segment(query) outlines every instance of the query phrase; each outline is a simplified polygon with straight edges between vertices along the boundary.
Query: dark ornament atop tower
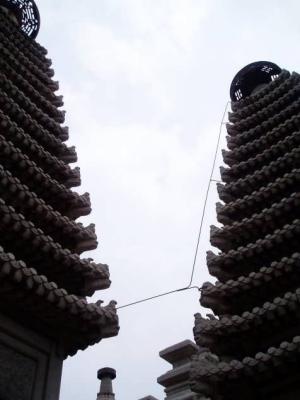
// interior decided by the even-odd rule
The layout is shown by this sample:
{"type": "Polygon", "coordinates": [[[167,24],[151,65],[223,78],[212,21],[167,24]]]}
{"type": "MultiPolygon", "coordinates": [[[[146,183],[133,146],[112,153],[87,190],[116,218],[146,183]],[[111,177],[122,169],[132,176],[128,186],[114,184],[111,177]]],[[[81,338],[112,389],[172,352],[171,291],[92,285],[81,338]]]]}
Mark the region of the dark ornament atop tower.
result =
{"type": "Polygon", "coordinates": [[[267,84],[273,80],[277,78],[281,71],[280,67],[273,63],[268,61],[260,61],[249,64],[243,68],[237,73],[232,82],[230,88],[230,97],[233,102],[239,101],[250,95],[255,93],[267,84]]]}
{"type": "Polygon", "coordinates": [[[16,21],[19,25],[22,31],[30,38],[35,39],[39,31],[40,25],[40,16],[39,11],[36,5],[34,0],[0,0],[0,7],[6,8],[16,19],[16,21]]]}

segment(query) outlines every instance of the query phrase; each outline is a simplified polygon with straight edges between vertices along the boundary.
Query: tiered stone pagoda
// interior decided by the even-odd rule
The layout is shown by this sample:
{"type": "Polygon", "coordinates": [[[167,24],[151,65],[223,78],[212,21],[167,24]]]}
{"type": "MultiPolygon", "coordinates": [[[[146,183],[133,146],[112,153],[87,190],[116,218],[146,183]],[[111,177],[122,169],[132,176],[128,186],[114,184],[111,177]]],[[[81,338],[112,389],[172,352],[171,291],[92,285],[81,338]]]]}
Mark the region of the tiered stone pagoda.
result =
{"type": "Polygon", "coordinates": [[[206,350],[194,358],[191,370],[191,388],[202,395],[201,399],[224,400],[287,400],[300,398],[300,240],[300,89],[300,76],[296,73],[290,73],[269,62],[257,62],[247,66],[238,73],[231,85],[232,113],[228,113],[230,122],[227,126],[229,150],[223,152],[224,161],[229,167],[220,169],[223,183],[217,186],[222,203],[217,204],[217,219],[224,226],[211,228],[211,244],[220,249],[220,253],[208,252],[207,263],[210,274],[218,280],[215,284],[207,283],[203,286],[200,304],[213,310],[214,314],[206,318],[196,315],[194,332],[196,343],[206,350]]]}
{"type": "Polygon", "coordinates": [[[39,26],[39,13],[33,0],[0,0],[0,7],[0,319],[0,400],[54,400],[58,398],[62,364],[63,359],[107,337],[116,335],[118,331],[118,321],[114,301],[103,307],[100,302],[93,304],[87,303],[86,296],[91,296],[96,290],[109,288],[110,283],[108,266],[80,256],[82,252],[97,248],[97,242],[94,225],[85,226],[75,221],[78,217],[89,214],[91,210],[89,195],[76,193],[71,188],[80,185],[80,169],[69,166],[78,159],[74,148],[64,143],[68,138],[68,129],[64,125],[64,115],[62,97],[55,95],[59,85],[53,79],[53,71],[46,50],[35,41],[39,26]]]}

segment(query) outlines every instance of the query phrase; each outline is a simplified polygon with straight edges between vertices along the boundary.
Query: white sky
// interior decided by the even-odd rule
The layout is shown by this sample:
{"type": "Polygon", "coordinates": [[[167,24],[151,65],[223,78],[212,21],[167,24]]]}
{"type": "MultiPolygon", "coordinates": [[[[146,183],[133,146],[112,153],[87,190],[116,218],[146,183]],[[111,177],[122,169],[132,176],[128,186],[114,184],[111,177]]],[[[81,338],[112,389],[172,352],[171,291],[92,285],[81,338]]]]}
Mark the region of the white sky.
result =
{"type": "MultiPolygon", "coordinates": [[[[78,191],[91,193],[93,213],[83,221],[96,223],[100,247],[91,254],[97,261],[110,264],[112,288],[97,293],[94,299],[116,299],[119,305],[186,285],[189,279],[199,222],[222,114],[229,97],[229,87],[234,74],[251,61],[270,60],[287,69],[299,71],[300,5],[299,1],[167,0],[37,0],[42,20],[41,30],[38,39],[48,49],[64,97],[70,136],[69,145],[76,145],[83,184],[78,191]]],[[[163,399],[163,391],[155,379],[170,368],[157,354],[161,349],[192,336],[193,314],[200,311],[197,290],[178,294],[119,311],[121,329],[118,337],[105,340],[65,361],[61,395],[61,400],[82,400],[95,399],[99,387],[96,375],[98,369],[107,365],[117,369],[117,378],[114,385],[117,400],[136,400],[148,394],[163,399]]],[[[209,225],[215,222],[216,192],[211,190],[194,283],[200,285],[208,278],[204,254],[209,247],[209,225]]],[[[214,175],[218,179],[218,167],[214,175]]]]}

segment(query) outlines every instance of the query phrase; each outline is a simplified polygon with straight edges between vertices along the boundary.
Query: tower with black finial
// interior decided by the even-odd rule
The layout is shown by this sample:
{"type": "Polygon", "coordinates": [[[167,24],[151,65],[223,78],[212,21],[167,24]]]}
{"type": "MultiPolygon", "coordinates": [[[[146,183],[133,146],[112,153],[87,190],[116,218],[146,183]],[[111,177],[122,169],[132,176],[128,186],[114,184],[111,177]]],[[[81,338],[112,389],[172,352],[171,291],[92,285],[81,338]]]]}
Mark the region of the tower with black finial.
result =
{"type": "Polygon", "coordinates": [[[66,144],[69,136],[68,128],[64,124],[63,98],[56,93],[60,85],[53,80],[52,62],[47,56],[48,51],[35,40],[40,26],[40,18],[38,8],[33,0],[0,0],[0,361],[0,400],[58,400],[63,360],[86,348],[118,333],[118,319],[114,300],[104,306],[101,301],[94,303],[87,300],[95,291],[108,288],[111,282],[108,266],[81,255],[86,251],[95,249],[98,243],[94,225],[81,224],[77,219],[92,212],[89,193],[79,194],[73,188],[81,184],[79,168],[71,165],[78,160],[75,148],[66,144]]]}
{"type": "Polygon", "coordinates": [[[245,66],[235,76],[230,87],[231,110],[228,114],[227,133],[227,149],[222,150],[225,167],[220,167],[221,179],[217,186],[220,201],[217,205],[217,219],[220,225],[211,227],[210,242],[217,249],[207,251],[207,267],[215,282],[207,282],[202,285],[200,304],[210,310],[206,316],[195,314],[194,336],[196,344],[208,351],[192,357],[189,375],[191,389],[203,399],[221,400],[250,400],[254,399],[289,400],[300,398],[299,378],[300,342],[300,256],[299,248],[300,226],[300,74],[286,70],[269,61],[258,61],[245,66]]]}

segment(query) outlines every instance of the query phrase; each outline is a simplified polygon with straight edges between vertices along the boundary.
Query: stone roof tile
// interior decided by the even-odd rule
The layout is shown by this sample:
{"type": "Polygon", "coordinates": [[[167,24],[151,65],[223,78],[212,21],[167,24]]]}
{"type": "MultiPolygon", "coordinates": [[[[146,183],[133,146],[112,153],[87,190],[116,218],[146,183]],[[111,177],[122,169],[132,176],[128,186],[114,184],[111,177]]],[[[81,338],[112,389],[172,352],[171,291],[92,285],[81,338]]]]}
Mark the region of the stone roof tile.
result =
{"type": "Polygon", "coordinates": [[[38,275],[35,269],[29,268],[22,262],[16,261],[12,254],[6,254],[2,248],[0,248],[0,293],[2,306],[4,299],[6,307],[11,306],[13,313],[25,313],[29,321],[38,320],[40,330],[57,339],[63,340],[65,355],[73,354],[79,349],[85,349],[86,347],[99,341],[104,337],[115,336],[118,331],[118,319],[114,302],[104,308],[99,304],[88,304],[86,300],[73,295],[62,289],[58,288],[54,282],[49,282],[45,276],[38,275]],[[13,300],[17,291],[19,302],[17,303],[13,300]]]}

